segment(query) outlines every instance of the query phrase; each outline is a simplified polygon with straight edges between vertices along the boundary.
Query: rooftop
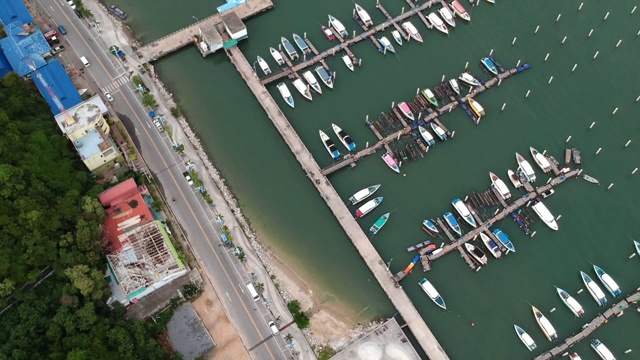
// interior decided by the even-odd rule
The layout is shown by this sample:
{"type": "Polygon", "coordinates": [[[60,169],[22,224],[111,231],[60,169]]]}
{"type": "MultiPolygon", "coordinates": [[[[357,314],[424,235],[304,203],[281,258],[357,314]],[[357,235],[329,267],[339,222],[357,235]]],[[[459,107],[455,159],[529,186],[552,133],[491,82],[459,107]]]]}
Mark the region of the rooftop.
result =
{"type": "Polygon", "coordinates": [[[33,19],[28,10],[22,1],[23,0],[0,0],[0,22],[3,24],[9,24],[15,21],[21,21],[24,23],[32,23],[33,19]]]}
{"type": "Polygon", "coordinates": [[[66,113],[60,113],[55,116],[56,122],[63,133],[70,134],[87,126],[96,122],[103,114],[109,112],[99,95],[96,95],[91,98],[75,106],[66,109],[66,113]]]}
{"type": "Polygon", "coordinates": [[[60,105],[64,108],[71,108],[81,103],[82,99],[78,91],[61,64],[56,58],[38,70],[38,72],[41,76],[34,75],[34,81],[43,96],[51,108],[53,114],[58,114],[61,112],[60,105]]]}
{"type": "Polygon", "coordinates": [[[215,44],[217,43],[222,44],[223,40],[220,34],[217,30],[214,24],[203,24],[199,26],[199,27],[202,34],[208,44],[215,44]]]}
{"type": "Polygon", "coordinates": [[[20,21],[15,21],[5,26],[6,38],[0,40],[0,47],[7,58],[13,69],[18,75],[23,76],[32,72],[34,67],[38,69],[46,64],[43,54],[47,53],[51,49],[43,34],[40,31],[32,32],[30,26],[20,21]]]}
{"type": "Polygon", "coordinates": [[[115,144],[112,144],[111,140],[100,131],[96,128],[87,131],[85,135],[73,142],[77,151],[83,160],[90,158],[95,155],[103,152],[111,148],[115,148],[115,144]]]}
{"type": "Polygon", "coordinates": [[[246,26],[235,12],[229,12],[222,15],[222,20],[229,32],[233,33],[237,33],[246,30],[246,26]]]}

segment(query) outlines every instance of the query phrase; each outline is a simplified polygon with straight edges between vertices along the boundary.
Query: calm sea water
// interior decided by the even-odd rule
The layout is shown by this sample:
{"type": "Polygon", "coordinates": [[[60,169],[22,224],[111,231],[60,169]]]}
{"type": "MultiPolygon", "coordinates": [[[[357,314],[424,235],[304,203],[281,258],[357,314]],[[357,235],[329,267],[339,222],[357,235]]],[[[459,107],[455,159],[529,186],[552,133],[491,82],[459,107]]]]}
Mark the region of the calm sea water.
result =
{"type": "MultiPolygon", "coordinates": [[[[588,319],[601,311],[586,291],[575,295],[582,286],[578,270],[591,271],[592,262],[610,272],[626,294],[639,286],[640,258],[627,259],[633,250],[631,237],[640,238],[635,222],[639,209],[638,177],[629,174],[639,165],[640,143],[637,120],[640,71],[636,65],[640,54],[640,12],[629,14],[638,1],[587,1],[579,12],[580,1],[521,1],[471,7],[472,23],[461,23],[447,36],[426,29],[416,17],[412,21],[426,39],[423,45],[412,42],[398,48],[398,55],[381,56],[368,40],[352,48],[364,65],[351,74],[337,57],[327,61],[337,73],[336,86],[308,103],[296,94],[296,109],[282,108],[321,166],[332,164],[317,135],[320,128],[331,134],[331,123],[339,124],[361,147],[376,140],[363,121],[368,114],[372,120],[396,102],[412,99],[418,87],[435,87],[444,74],[448,79],[462,72],[467,61],[471,72],[488,80],[479,67],[479,58],[491,52],[506,68],[527,60],[532,69],[477,97],[488,113],[477,127],[460,109],[440,118],[456,135],[453,140],[438,144],[424,159],[403,164],[402,177],[390,172],[376,155],[359,162],[356,168],[331,175],[330,179],[343,198],[368,185],[381,182],[384,204],[360,222],[366,230],[383,212],[392,211],[391,220],[372,241],[393,272],[401,271],[414,257],[404,249],[427,238],[420,226],[422,219],[451,211],[450,201],[489,187],[489,170],[505,178],[507,168],[515,169],[514,152],[528,154],[528,146],[545,149],[561,161],[565,147],[580,147],[586,172],[602,181],[601,187],[576,179],[560,186],[546,204],[559,219],[560,232],[553,232],[540,223],[535,223],[536,237],[528,238],[510,221],[499,224],[515,244],[517,251],[473,274],[455,253],[437,261],[427,275],[418,269],[401,283],[452,359],[509,359],[530,357],[513,332],[513,322],[525,328],[543,350],[551,347],[536,325],[530,308],[533,304],[546,313],[562,338],[578,330],[586,321],[575,319],[556,296],[554,285],[571,292],[586,309],[588,319]],[[416,285],[425,274],[446,299],[448,311],[439,311],[416,285]]],[[[223,53],[204,59],[191,47],[156,63],[158,70],[174,94],[260,234],[269,241],[267,245],[316,284],[323,303],[344,305],[359,322],[395,312],[349,241],[242,80],[223,53]]],[[[320,50],[331,46],[319,30],[328,12],[340,19],[351,33],[357,26],[351,18],[352,1],[276,1],[276,8],[247,22],[250,38],[240,46],[249,60],[260,54],[275,68],[267,49],[278,44],[280,36],[306,33],[320,50]]],[[[130,25],[145,43],[215,12],[217,4],[194,1],[161,3],[145,0],[117,3],[130,14],[130,25]]],[[[618,356],[638,343],[629,334],[640,330],[640,316],[631,310],[623,317],[610,322],[595,334],[618,356]]],[[[359,1],[376,23],[385,21],[372,0],[359,1]]],[[[399,14],[406,2],[389,0],[381,2],[391,14],[399,14]]],[[[585,342],[577,348],[584,360],[596,358],[585,342]]],[[[548,178],[539,173],[539,186],[548,178]]],[[[282,104],[274,86],[271,93],[282,104]]]]}

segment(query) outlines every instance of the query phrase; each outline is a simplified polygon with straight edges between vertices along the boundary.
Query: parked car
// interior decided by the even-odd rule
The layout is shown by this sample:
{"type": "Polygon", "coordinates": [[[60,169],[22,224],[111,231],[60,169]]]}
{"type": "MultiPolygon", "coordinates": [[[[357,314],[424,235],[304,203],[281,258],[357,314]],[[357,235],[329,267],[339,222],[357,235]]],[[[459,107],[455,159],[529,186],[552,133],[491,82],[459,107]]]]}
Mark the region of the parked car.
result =
{"type": "Polygon", "coordinates": [[[74,12],[78,18],[82,19],[83,17],[82,13],[79,10],[75,9],[74,8],[74,12]]]}
{"type": "Polygon", "coordinates": [[[277,335],[279,334],[279,330],[275,323],[272,321],[271,320],[268,324],[269,328],[273,335],[277,335]]]}
{"type": "Polygon", "coordinates": [[[105,93],[104,91],[104,95],[110,103],[111,102],[113,101],[113,98],[111,94],[107,91],[105,93]]]}
{"type": "Polygon", "coordinates": [[[193,186],[194,184],[194,182],[190,176],[189,172],[184,172],[183,174],[186,180],[190,186],[193,186]]]}
{"type": "Polygon", "coordinates": [[[67,33],[66,29],[62,25],[58,25],[58,27],[57,28],[59,33],[63,35],[66,35],[67,33]]]}
{"type": "Polygon", "coordinates": [[[76,10],[76,6],[73,0],[69,0],[67,1],[70,7],[74,10],[76,10]]]}
{"type": "Polygon", "coordinates": [[[155,126],[159,132],[163,132],[164,131],[164,127],[160,120],[158,118],[152,119],[155,126]]]}
{"type": "Polygon", "coordinates": [[[54,55],[65,50],[64,45],[61,45],[54,47],[51,52],[54,55]]]}

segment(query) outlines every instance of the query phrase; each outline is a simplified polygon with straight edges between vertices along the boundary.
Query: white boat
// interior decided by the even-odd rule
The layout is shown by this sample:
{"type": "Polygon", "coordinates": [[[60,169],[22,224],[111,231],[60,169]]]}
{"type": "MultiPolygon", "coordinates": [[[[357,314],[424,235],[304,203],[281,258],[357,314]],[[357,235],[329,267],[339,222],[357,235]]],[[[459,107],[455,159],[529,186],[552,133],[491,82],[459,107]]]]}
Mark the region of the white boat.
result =
{"type": "Polygon", "coordinates": [[[458,84],[456,79],[450,79],[449,82],[450,86],[454,92],[460,95],[460,88],[458,84]]]}
{"type": "Polygon", "coordinates": [[[547,318],[534,306],[532,306],[533,313],[536,320],[541,329],[549,341],[557,341],[557,332],[547,318]]]}
{"type": "Polygon", "coordinates": [[[400,172],[400,168],[398,163],[393,154],[387,153],[386,153],[381,156],[382,159],[389,168],[393,171],[399,174],[400,172]]]}
{"type": "Polygon", "coordinates": [[[342,59],[345,64],[349,69],[349,70],[354,71],[354,65],[351,59],[348,55],[344,55],[343,57],[342,55],[342,59]]]}
{"type": "Polygon", "coordinates": [[[395,53],[395,49],[394,47],[388,39],[384,36],[383,36],[378,39],[381,45],[380,52],[384,52],[388,51],[394,53],[395,53]]]}
{"type": "Polygon", "coordinates": [[[455,20],[453,15],[451,11],[447,6],[443,7],[441,7],[438,11],[442,18],[446,23],[452,27],[455,27],[455,20]]]}
{"type": "Polygon", "coordinates": [[[356,145],[349,136],[349,135],[344,132],[340,127],[335,124],[332,124],[333,131],[347,149],[349,151],[355,151],[356,147],[356,145]]]}
{"type": "Polygon", "coordinates": [[[472,98],[468,98],[468,103],[471,109],[476,115],[476,116],[480,117],[485,115],[485,113],[484,109],[479,102],[472,98]]]}
{"type": "Polygon", "coordinates": [[[447,134],[438,124],[434,122],[430,122],[430,125],[436,136],[442,141],[446,141],[448,138],[447,134]]]}
{"type": "Polygon", "coordinates": [[[538,216],[547,226],[553,230],[558,230],[558,225],[554,217],[547,208],[542,202],[539,202],[531,207],[538,216]]]}
{"type": "Polygon", "coordinates": [[[393,37],[397,44],[399,44],[401,47],[403,44],[403,42],[402,37],[399,31],[395,30],[394,29],[391,33],[393,37]]]}
{"type": "Polygon", "coordinates": [[[460,80],[464,83],[470,86],[479,86],[483,84],[477,79],[467,72],[464,72],[459,75],[458,79],[460,80]]]}
{"type": "Polygon", "coordinates": [[[502,253],[495,241],[494,241],[487,235],[483,232],[480,232],[480,237],[483,243],[492,256],[497,259],[501,257],[502,253]]]}
{"type": "Polygon", "coordinates": [[[464,245],[469,254],[480,264],[483,265],[487,265],[488,261],[487,257],[486,256],[479,247],[474,246],[474,245],[467,242],[464,245]]]}
{"type": "Polygon", "coordinates": [[[584,272],[580,271],[581,277],[585,286],[594,299],[598,305],[602,306],[606,305],[607,301],[606,297],[604,293],[598,285],[584,272]]]}
{"type": "Polygon", "coordinates": [[[334,82],[332,81],[334,80],[332,75],[322,66],[319,66],[315,68],[316,75],[317,74],[320,78],[321,80],[328,88],[333,89],[334,82]]]}
{"type": "Polygon", "coordinates": [[[329,21],[329,25],[335,29],[337,33],[343,37],[346,37],[348,34],[345,27],[344,26],[341,22],[331,15],[328,15],[329,21]]]}
{"type": "Polygon", "coordinates": [[[271,54],[273,58],[277,63],[279,66],[284,65],[285,62],[280,52],[274,48],[272,47],[269,48],[271,54]]]}
{"type": "Polygon", "coordinates": [[[257,56],[257,61],[264,74],[267,75],[271,74],[271,71],[268,65],[264,59],[260,56],[257,56]]]}
{"type": "Polygon", "coordinates": [[[454,0],[451,4],[451,6],[455,14],[462,19],[466,21],[471,21],[471,17],[470,16],[466,10],[460,3],[458,0],[454,0]]]}
{"type": "Polygon", "coordinates": [[[570,310],[577,317],[582,317],[585,313],[583,307],[567,292],[561,288],[557,288],[557,292],[559,296],[563,302],[570,310]]]}
{"type": "Polygon", "coordinates": [[[516,153],[516,160],[519,166],[519,168],[523,173],[529,182],[534,182],[536,181],[536,177],[535,173],[533,169],[527,161],[518,153],[516,153]]]}
{"type": "Polygon", "coordinates": [[[547,173],[551,171],[551,166],[549,162],[544,155],[538,152],[535,148],[531,147],[530,148],[530,152],[534,160],[544,173],[547,173]]]}
{"type": "Polygon", "coordinates": [[[434,303],[443,309],[446,309],[446,305],[444,301],[438,292],[429,281],[424,278],[423,278],[419,280],[419,285],[434,303]]]}
{"type": "Polygon", "coordinates": [[[447,27],[437,14],[433,13],[429,13],[427,16],[428,20],[432,23],[435,28],[443,33],[448,34],[448,29],[447,27]]]}
{"type": "Polygon", "coordinates": [[[609,275],[601,268],[596,265],[592,265],[596,274],[602,283],[605,287],[610,293],[613,297],[617,297],[621,295],[621,291],[620,288],[610,275],[609,275]]]}
{"type": "Polygon", "coordinates": [[[431,147],[435,145],[435,140],[431,133],[426,129],[423,126],[419,125],[418,128],[420,134],[423,139],[426,143],[427,145],[431,147]]]}
{"type": "Polygon", "coordinates": [[[356,210],[355,214],[357,218],[361,218],[369,213],[377,207],[383,201],[383,197],[378,197],[369,201],[356,210]]]}
{"type": "Polygon", "coordinates": [[[349,202],[351,205],[355,205],[364,200],[375,193],[380,187],[381,186],[380,184],[376,184],[368,187],[357,192],[352,196],[349,198],[349,202]]]}
{"type": "Polygon", "coordinates": [[[522,183],[521,183],[516,175],[513,171],[509,169],[507,173],[508,177],[512,183],[512,184],[516,189],[522,187],[522,183]]]}
{"type": "Polygon", "coordinates": [[[525,346],[531,351],[536,350],[537,346],[533,339],[520,327],[519,326],[514,324],[514,328],[518,336],[525,346]]]}
{"type": "Polygon", "coordinates": [[[569,354],[569,359],[572,360],[581,360],[581,358],[578,353],[574,352],[569,354]]]}
{"type": "Polygon", "coordinates": [[[340,156],[340,154],[337,148],[331,139],[321,130],[319,130],[319,134],[322,142],[326,149],[334,160],[337,160],[340,156]]]}
{"type": "Polygon", "coordinates": [[[299,56],[297,52],[293,46],[286,37],[281,37],[281,43],[285,51],[291,60],[293,61],[298,60],[299,56]]]}
{"type": "Polygon", "coordinates": [[[402,23],[401,27],[403,28],[409,37],[421,43],[423,43],[423,39],[421,35],[417,30],[413,24],[411,22],[407,21],[407,22],[402,23]]]}
{"type": "Polygon", "coordinates": [[[364,24],[364,25],[368,27],[373,25],[373,23],[370,16],[369,15],[362,7],[357,4],[355,4],[355,9],[357,14],[360,19],[364,24]]]}
{"type": "Polygon", "coordinates": [[[464,203],[464,202],[459,199],[454,199],[451,204],[461,217],[471,226],[475,228],[477,225],[476,221],[465,204],[464,203]]]}
{"type": "Polygon", "coordinates": [[[311,71],[307,71],[303,73],[303,76],[307,82],[313,90],[320,94],[322,94],[322,89],[320,85],[311,71]]]}
{"type": "Polygon", "coordinates": [[[602,343],[597,339],[593,339],[590,344],[592,348],[598,355],[602,360],[616,360],[616,359],[608,348],[602,343]]]}
{"type": "Polygon", "coordinates": [[[405,102],[401,102],[398,104],[398,108],[404,116],[408,119],[412,121],[415,121],[415,117],[409,105],[405,102]]]}
{"type": "Polygon", "coordinates": [[[298,78],[293,81],[293,83],[294,87],[299,91],[301,95],[309,100],[312,100],[312,96],[308,86],[300,79],[298,78]]]}
{"type": "Polygon", "coordinates": [[[511,194],[508,188],[504,182],[495,174],[491,172],[490,173],[490,178],[492,185],[504,200],[508,200],[511,196],[511,194]]]}
{"type": "Polygon", "coordinates": [[[281,95],[285,101],[290,107],[294,108],[294,100],[287,86],[283,83],[278,83],[277,87],[281,95]]]}

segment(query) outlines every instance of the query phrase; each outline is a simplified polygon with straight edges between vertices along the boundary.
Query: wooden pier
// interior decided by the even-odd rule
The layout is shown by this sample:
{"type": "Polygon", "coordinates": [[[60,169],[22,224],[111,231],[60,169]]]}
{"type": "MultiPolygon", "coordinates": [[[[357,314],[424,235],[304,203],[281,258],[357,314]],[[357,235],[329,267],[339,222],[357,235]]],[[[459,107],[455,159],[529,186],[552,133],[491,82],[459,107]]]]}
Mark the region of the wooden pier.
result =
{"type": "Polygon", "coordinates": [[[402,35],[405,35],[404,38],[407,42],[411,39],[410,35],[406,34],[405,33],[405,32],[398,24],[395,20],[396,19],[392,18],[385,8],[378,2],[376,6],[383,14],[387,19],[387,22],[394,26],[397,31],[402,35]]]}
{"type": "Polygon", "coordinates": [[[561,356],[580,341],[590,336],[597,328],[606,323],[612,318],[622,316],[624,310],[628,308],[632,304],[636,304],[640,299],[640,287],[636,292],[628,296],[616,304],[615,304],[603,313],[599,315],[590,322],[584,325],[580,331],[565,339],[562,343],[548,351],[535,357],[534,360],[549,360],[561,356]]]}

